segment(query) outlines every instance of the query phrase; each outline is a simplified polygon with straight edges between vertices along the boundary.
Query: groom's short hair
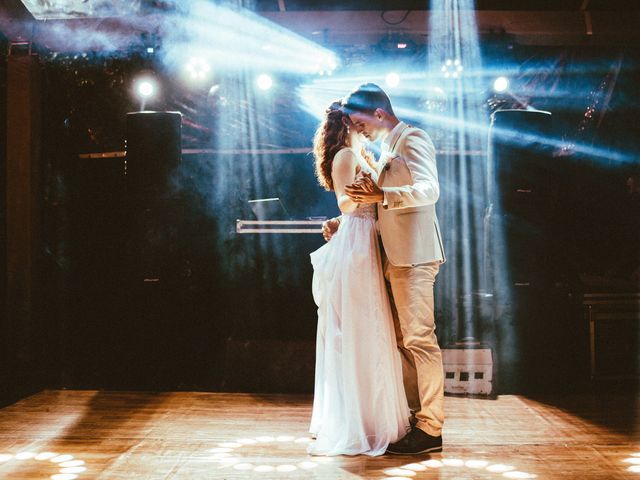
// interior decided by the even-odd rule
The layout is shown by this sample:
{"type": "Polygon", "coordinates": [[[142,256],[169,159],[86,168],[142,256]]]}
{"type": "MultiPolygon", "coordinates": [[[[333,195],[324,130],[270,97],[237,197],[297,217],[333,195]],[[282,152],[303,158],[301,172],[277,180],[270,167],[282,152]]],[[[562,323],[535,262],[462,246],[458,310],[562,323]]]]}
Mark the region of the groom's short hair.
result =
{"type": "Polygon", "coordinates": [[[373,83],[367,83],[361,85],[344,97],[341,103],[343,112],[347,114],[356,113],[363,113],[372,114],[379,108],[392,115],[395,115],[389,98],[382,88],[373,83]]]}

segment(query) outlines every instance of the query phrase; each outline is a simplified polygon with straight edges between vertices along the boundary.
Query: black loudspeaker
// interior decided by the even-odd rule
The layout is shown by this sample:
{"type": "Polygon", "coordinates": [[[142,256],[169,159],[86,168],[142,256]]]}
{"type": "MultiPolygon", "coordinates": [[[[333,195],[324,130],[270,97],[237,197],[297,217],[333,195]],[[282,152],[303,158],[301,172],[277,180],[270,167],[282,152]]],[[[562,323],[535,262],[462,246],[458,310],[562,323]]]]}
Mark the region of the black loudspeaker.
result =
{"type": "Polygon", "coordinates": [[[180,192],[181,132],[181,114],[177,112],[145,112],[127,113],[127,152],[125,168],[126,198],[129,239],[127,251],[130,262],[130,280],[136,284],[140,282],[159,282],[172,283],[180,274],[180,262],[177,250],[183,242],[181,224],[184,218],[183,203],[180,192]]]}
{"type": "Polygon", "coordinates": [[[138,195],[140,199],[146,203],[151,203],[171,195],[172,190],[171,179],[181,160],[181,114],[177,112],[162,112],[145,111],[126,114],[126,148],[127,152],[126,175],[129,190],[132,195],[138,195]]]}
{"type": "Polygon", "coordinates": [[[494,281],[538,289],[545,289],[555,282],[557,267],[551,259],[554,255],[558,226],[558,189],[552,149],[547,142],[552,130],[551,114],[547,112],[524,110],[503,110],[495,112],[492,116],[489,139],[489,165],[490,205],[484,222],[487,228],[486,237],[491,257],[486,263],[492,270],[489,275],[494,281]]]}
{"type": "Polygon", "coordinates": [[[493,113],[491,117],[490,136],[490,159],[493,172],[492,185],[492,201],[499,203],[504,213],[512,213],[526,216],[532,219],[540,217],[546,218],[540,207],[547,208],[556,195],[555,178],[553,174],[553,164],[552,149],[548,143],[552,128],[552,117],[549,112],[530,110],[501,110],[493,113]]]}
{"type": "Polygon", "coordinates": [[[185,369],[183,363],[188,345],[184,332],[189,330],[189,300],[186,270],[188,263],[189,241],[185,226],[185,199],[180,185],[181,147],[181,114],[173,112],[137,112],[127,114],[126,125],[126,163],[124,167],[124,199],[122,211],[125,243],[122,276],[121,299],[124,309],[121,315],[114,317],[109,341],[115,346],[109,354],[104,379],[108,388],[174,388],[179,385],[185,369]]]}
{"type": "Polygon", "coordinates": [[[576,378],[574,349],[569,348],[571,332],[576,332],[576,327],[572,322],[573,314],[570,293],[562,279],[567,270],[563,246],[562,226],[560,222],[563,206],[559,201],[559,168],[549,139],[552,135],[552,118],[549,112],[522,110],[504,110],[495,112],[492,116],[489,139],[489,168],[490,202],[485,219],[486,275],[495,297],[497,372],[499,393],[516,393],[557,388],[571,384],[576,378]]]}
{"type": "Polygon", "coordinates": [[[37,55],[21,55],[11,54],[7,57],[0,56],[0,87],[7,87],[0,90],[1,126],[6,126],[6,131],[2,129],[0,154],[4,154],[0,164],[1,199],[0,228],[0,263],[1,267],[0,292],[0,401],[41,388],[42,379],[38,378],[45,369],[41,363],[43,359],[50,361],[53,349],[45,340],[44,330],[49,327],[40,298],[47,287],[42,281],[42,259],[41,206],[42,193],[41,180],[41,99],[42,69],[37,55]]]}

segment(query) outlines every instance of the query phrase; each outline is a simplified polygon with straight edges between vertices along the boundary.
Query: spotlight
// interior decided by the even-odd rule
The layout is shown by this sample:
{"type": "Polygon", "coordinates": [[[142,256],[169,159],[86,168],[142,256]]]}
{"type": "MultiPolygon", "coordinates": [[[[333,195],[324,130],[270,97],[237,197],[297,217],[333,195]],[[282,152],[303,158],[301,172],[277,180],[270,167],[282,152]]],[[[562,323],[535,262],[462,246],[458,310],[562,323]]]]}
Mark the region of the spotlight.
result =
{"type": "Polygon", "coordinates": [[[257,84],[258,88],[264,91],[268,90],[272,87],[273,83],[273,82],[272,78],[268,75],[266,74],[262,74],[258,76],[257,80],[257,84]]]}
{"type": "Polygon", "coordinates": [[[507,78],[503,76],[500,76],[494,81],[493,88],[495,92],[500,93],[501,93],[507,90],[509,85],[509,82],[507,78]]]}
{"type": "Polygon", "coordinates": [[[337,58],[333,55],[327,55],[325,58],[325,64],[328,70],[331,71],[335,70],[337,67],[338,62],[337,58]]]}
{"type": "Polygon", "coordinates": [[[326,54],[328,55],[321,56],[315,64],[311,68],[311,72],[321,75],[332,75],[333,71],[337,68],[338,62],[337,58],[332,54],[326,54]]]}
{"type": "Polygon", "coordinates": [[[186,67],[186,69],[189,75],[190,79],[195,80],[202,80],[206,78],[209,74],[211,70],[210,65],[206,61],[201,58],[197,57],[192,57],[186,67]]]}
{"type": "Polygon", "coordinates": [[[142,79],[137,82],[136,90],[139,95],[143,98],[147,98],[151,97],[154,93],[156,89],[155,85],[153,81],[149,79],[142,79]]]}
{"type": "Polygon", "coordinates": [[[460,60],[461,59],[446,59],[446,60],[441,67],[441,71],[442,71],[445,78],[459,78],[462,74],[464,68],[460,60]]]}
{"type": "Polygon", "coordinates": [[[386,77],[386,84],[390,87],[396,87],[399,85],[400,79],[399,75],[397,73],[391,72],[386,77]]]}

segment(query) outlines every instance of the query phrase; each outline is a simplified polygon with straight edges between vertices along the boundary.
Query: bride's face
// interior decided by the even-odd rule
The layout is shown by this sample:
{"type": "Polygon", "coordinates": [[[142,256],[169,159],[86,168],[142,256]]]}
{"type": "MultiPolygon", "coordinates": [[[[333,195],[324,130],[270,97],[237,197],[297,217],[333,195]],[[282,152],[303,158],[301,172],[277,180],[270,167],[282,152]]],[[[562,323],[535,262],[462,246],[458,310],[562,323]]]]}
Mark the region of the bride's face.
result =
{"type": "Polygon", "coordinates": [[[358,148],[367,140],[362,134],[356,127],[348,116],[346,116],[344,122],[348,129],[348,139],[349,145],[353,148],[358,148]]]}
{"type": "Polygon", "coordinates": [[[349,117],[356,131],[371,142],[377,141],[383,132],[381,121],[377,116],[364,113],[357,112],[349,114],[349,117]]]}

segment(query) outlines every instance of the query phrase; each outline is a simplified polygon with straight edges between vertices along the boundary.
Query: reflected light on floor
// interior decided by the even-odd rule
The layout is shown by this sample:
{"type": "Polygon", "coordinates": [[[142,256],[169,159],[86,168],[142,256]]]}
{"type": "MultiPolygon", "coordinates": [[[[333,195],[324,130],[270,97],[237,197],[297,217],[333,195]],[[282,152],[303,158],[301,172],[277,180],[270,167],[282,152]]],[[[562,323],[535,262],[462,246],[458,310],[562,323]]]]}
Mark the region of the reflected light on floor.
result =
{"type": "Polygon", "coordinates": [[[58,456],[58,454],[53,452],[43,452],[35,456],[35,459],[38,460],[48,460],[54,457],[58,456]]]}
{"type": "Polygon", "coordinates": [[[319,457],[314,457],[314,461],[321,463],[328,463],[333,462],[333,458],[332,457],[328,457],[318,456],[319,457]]]}
{"type": "Polygon", "coordinates": [[[217,453],[213,454],[210,458],[216,460],[214,459],[219,459],[228,458],[232,456],[230,453],[222,452],[221,453],[217,453]]]}
{"type": "Polygon", "coordinates": [[[275,471],[275,467],[274,467],[270,465],[261,465],[254,468],[254,472],[263,473],[267,473],[275,471]]]}
{"type": "Polygon", "coordinates": [[[505,478],[526,479],[530,479],[537,478],[537,475],[516,470],[513,466],[501,464],[490,464],[490,462],[485,460],[475,459],[465,460],[457,458],[444,458],[441,460],[431,459],[417,463],[412,463],[400,467],[387,469],[382,472],[387,475],[386,480],[396,480],[400,478],[407,478],[415,476],[417,472],[421,472],[428,469],[455,468],[465,468],[477,470],[484,469],[489,472],[500,474],[505,478]]]}
{"type": "Polygon", "coordinates": [[[280,473],[287,473],[299,470],[310,470],[317,467],[322,463],[327,463],[334,460],[329,457],[314,457],[312,461],[303,461],[297,464],[263,465],[248,462],[244,460],[238,448],[243,447],[242,451],[247,452],[253,446],[260,448],[269,443],[280,444],[290,442],[300,444],[307,444],[312,440],[308,437],[298,437],[291,435],[283,435],[275,436],[265,435],[252,438],[243,438],[230,442],[223,442],[217,443],[217,447],[208,450],[212,455],[208,457],[209,460],[220,464],[222,468],[226,468],[231,467],[236,470],[243,471],[252,471],[255,473],[271,473],[276,471],[280,473]]]}
{"type": "Polygon", "coordinates": [[[21,452],[17,454],[16,453],[15,458],[18,460],[22,460],[35,458],[37,454],[33,452],[21,452]]]}
{"type": "Polygon", "coordinates": [[[71,455],[60,455],[50,459],[51,462],[56,463],[60,463],[69,461],[74,459],[75,458],[71,455]]]}
{"type": "Polygon", "coordinates": [[[257,467],[253,469],[254,472],[263,473],[267,473],[272,472],[277,468],[270,465],[258,465],[257,467]]]}
{"type": "Polygon", "coordinates": [[[70,467],[62,468],[60,469],[60,473],[74,473],[72,474],[82,473],[86,471],[86,467],[78,466],[76,467],[70,467]]]}
{"type": "Polygon", "coordinates": [[[414,471],[402,468],[390,468],[392,469],[387,469],[382,472],[386,475],[397,477],[407,478],[408,477],[412,477],[416,475],[416,472],[414,471]]]}
{"type": "Polygon", "coordinates": [[[626,469],[628,472],[635,473],[640,473],[640,452],[635,452],[630,454],[630,457],[623,460],[624,464],[625,463],[633,464],[626,469]]]}
{"type": "Polygon", "coordinates": [[[241,439],[237,440],[237,443],[244,445],[252,445],[257,443],[257,440],[253,439],[248,439],[241,439]]]}
{"type": "Polygon", "coordinates": [[[291,472],[297,470],[297,467],[293,465],[286,464],[284,465],[280,465],[275,469],[279,472],[291,472]]]}
{"type": "Polygon", "coordinates": [[[509,465],[499,464],[495,464],[487,467],[486,469],[491,472],[500,473],[506,472],[510,471],[515,470],[515,467],[509,465]]]}
{"type": "Polygon", "coordinates": [[[418,472],[427,470],[427,467],[418,463],[413,463],[402,466],[401,468],[418,472]]]}
{"type": "Polygon", "coordinates": [[[51,476],[50,479],[53,480],[74,480],[78,478],[78,475],[74,474],[70,474],[64,473],[66,474],[56,474],[51,476]]]}
{"type": "Polygon", "coordinates": [[[232,451],[232,449],[230,448],[219,447],[217,448],[213,448],[209,450],[209,452],[214,453],[227,453],[232,451]]]}
{"type": "Polygon", "coordinates": [[[81,460],[75,460],[73,455],[62,455],[52,452],[44,452],[38,453],[36,452],[27,451],[14,454],[0,454],[0,463],[5,463],[13,459],[22,463],[26,460],[44,461],[49,460],[55,467],[60,468],[58,472],[48,477],[53,480],[74,480],[78,478],[78,474],[86,471],[85,462],[81,460]]]}

